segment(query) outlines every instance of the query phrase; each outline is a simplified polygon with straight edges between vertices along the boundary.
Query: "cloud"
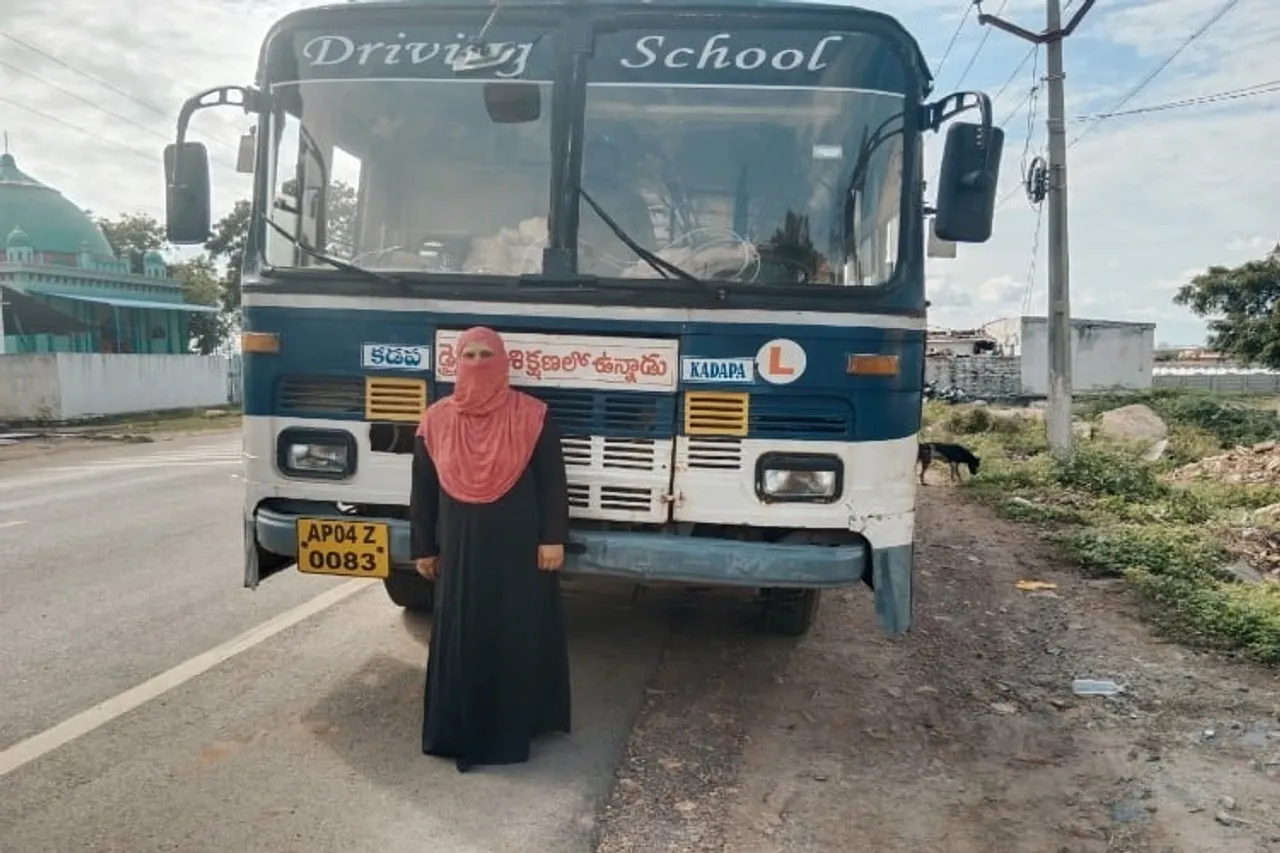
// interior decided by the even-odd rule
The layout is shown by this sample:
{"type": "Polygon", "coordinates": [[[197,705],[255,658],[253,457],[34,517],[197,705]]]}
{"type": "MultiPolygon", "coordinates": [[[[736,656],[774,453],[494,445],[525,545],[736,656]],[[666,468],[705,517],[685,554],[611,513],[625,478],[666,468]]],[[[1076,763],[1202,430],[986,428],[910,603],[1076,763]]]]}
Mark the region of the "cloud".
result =
{"type": "MultiPolygon", "coordinates": [[[[1169,301],[1173,293],[1192,276],[1215,264],[1236,264],[1265,254],[1280,238],[1280,197],[1268,189],[1279,166],[1280,92],[1193,108],[1115,117],[1099,124],[1068,152],[1071,304],[1075,315],[1158,322],[1161,339],[1189,342],[1203,339],[1203,323],[1169,301]]],[[[1098,5],[1066,44],[1068,139],[1073,139],[1090,125],[1070,117],[1104,113],[1209,19],[1220,4],[1191,0],[1124,0],[1098,5]]],[[[1271,47],[1280,39],[1280,20],[1273,0],[1244,0],[1186,49],[1125,109],[1208,95],[1280,79],[1280,54],[1271,47]]],[[[946,291],[992,291],[993,280],[1025,281],[1035,239],[1037,217],[1019,192],[998,214],[995,237],[983,246],[961,246],[957,260],[930,260],[929,277],[946,291]]],[[[1027,52],[1027,45],[997,33],[990,38],[964,83],[996,92],[1027,52]]],[[[934,303],[930,322],[968,326],[1021,307],[1023,293],[1010,286],[1002,310],[989,312],[988,301],[934,303]]],[[[1025,109],[1008,126],[1001,184],[1012,188],[1017,182],[1028,114],[1025,109]]],[[[982,37],[971,24],[939,77],[940,91],[953,87],[982,37]]],[[[1037,312],[1045,311],[1047,280],[1047,215],[1041,222],[1032,305],[1037,312]]],[[[995,107],[1000,118],[1024,100],[1032,81],[1029,61],[995,107]]],[[[1003,14],[1034,30],[1043,25],[1043,2],[1010,4],[1003,14]]],[[[940,56],[955,23],[922,41],[929,58],[940,56]]],[[[1031,154],[1042,153],[1045,139],[1043,97],[1036,114],[1031,154]]],[[[929,147],[929,169],[936,168],[939,144],[929,147]]],[[[954,4],[956,21],[964,4],[954,4]]],[[[909,26],[918,19],[906,12],[909,26]]]]}
{"type": "MultiPolygon", "coordinates": [[[[259,45],[272,22],[286,12],[309,4],[298,0],[274,2],[179,0],[166,6],[163,14],[125,14],[120,5],[71,0],[51,5],[40,0],[7,0],[0,38],[0,96],[0,123],[9,134],[11,149],[24,171],[55,187],[78,204],[105,216],[140,209],[159,216],[163,209],[163,174],[159,155],[173,136],[178,110],[185,99],[203,89],[222,84],[249,83],[253,78],[259,45]]],[[[213,164],[214,204],[220,209],[249,194],[249,178],[234,172],[237,139],[250,125],[248,117],[229,108],[203,111],[193,121],[193,137],[208,143],[213,164]]]]}
{"type": "MultiPolygon", "coordinates": [[[[1185,41],[1219,6],[1196,0],[1110,0],[1098,4],[1066,45],[1068,138],[1089,131],[1069,153],[1072,309],[1081,316],[1157,321],[1161,340],[1193,341],[1203,338],[1203,324],[1168,300],[1186,277],[1215,264],[1235,264],[1266,253],[1280,235],[1280,196],[1269,188],[1280,168],[1280,93],[1173,110],[1112,118],[1095,125],[1075,119],[1106,112],[1138,81],[1185,41]]],[[[40,50],[0,37],[0,98],[0,118],[24,169],[60,189],[80,205],[108,215],[127,210],[163,211],[160,152],[173,133],[176,111],[186,97],[209,86],[252,81],[262,38],[273,21],[313,0],[171,0],[160,14],[137,1],[105,5],[91,0],[7,0],[1,30],[40,50]]],[[[1018,193],[1000,209],[992,241],[981,246],[961,246],[957,260],[929,259],[930,323],[967,326],[1021,311],[1037,245],[1029,305],[1041,312],[1045,307],[1047,218],[1039,216],[1018,193]]],[[[1127,110],[1280,79],[1280,19],[1273,0],[1243,0],[1126,105],[1127,110]]],[[[1016,70],[1029,45],[1001,32],[980,28],[971,12],[938,78],[938,92],[977,88],[997,93],[996,118],[1011,116],[1002,171],[1002,192],[1018,185],[1023,158],[1044,152],[1044,92],[1026,106],[1035,73],[1043,76],[1043,57],[1016,70]]],[[[209,143],[214,160],[215,207],[222,211],[248,192],[249,179],[234,172],[235,146],[250,120],[232,109],[207,110],[194,119],[195,136],[209,143]]],[[[934,65],[940,58],[969,0],[875,0],[864,4],[901,17],[934,65]]],[[[1043,27],[1043,0],[1009,0],[1001,14],[1033,30],[1043,27]]],[[[936,176],[941,136],[927,140],[927,175],[936,176]]]]}

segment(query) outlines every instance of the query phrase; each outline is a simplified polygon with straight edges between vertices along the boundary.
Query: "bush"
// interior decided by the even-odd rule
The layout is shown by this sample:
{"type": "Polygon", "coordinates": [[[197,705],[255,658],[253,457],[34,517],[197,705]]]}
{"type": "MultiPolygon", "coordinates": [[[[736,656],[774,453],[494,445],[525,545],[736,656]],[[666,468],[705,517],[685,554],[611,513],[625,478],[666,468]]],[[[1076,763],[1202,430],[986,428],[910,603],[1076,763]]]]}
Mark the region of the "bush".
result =
{"type": "Polygon", "coordinates": [[[1166,633],[1184,642],[1224,649],[1241,649],[1263,663],[1280,665],[1280,588],[1273,585],[1249,586],[1227,583],[1197,581],[1175,576],[1158,575],[1139,568],[1127,573],[1127,579],[1153,603],[1161,606],[1152,612],[1153,621],[1166,633]]]}
{"type": "Polygon", "coordinates": [[[1280,503],[1280,486],[1265,484],[1232,483],[1203,480],[1187,484],[1185,492],[1196,497],[1206,505],[1222,510],[1243,510],[1250,511],[1280,503]]]}
{"type": "Polygon", "coordinates": [[[1004,495],[1018,490],[1029,489],[1051,485],[1053,481],[1050,460],[1046,457],[1041,456],[1018,462],[1003,458],[997,454],[987,452],[987,448],[981,448],[982,463],[978,476],[965,481],[980,489],[997,488],[1004,495]]]}
{"type": "Polygon", "coordinates": [[[1146,403],[1170,425],[1169,445],[1163,460],[1145,463],[1138,448],[1108,441],[1080,442],[1066,458],[1049,456],[1041,421],[994,413],[979,407],[935,407],[932,412],[934,428],[964,439],[983,459],[980,475],[967,481],[973,492],[992,504],[1002,517],[1051,527],[1050,537],[1091,576],[1123,578],[1141,594],[1157,627],[1174,639],[1199,646],[1243,650],[1261,661],[1280,665],[1280,586],[1272,584],[1241,585],[1226,569],[1230,557],[1223,541],[1231,525],[1245,522],[1252,511],[1280,502],[1280,487],[1207,481],[1171,485],[1160,474],[1239,444],[1251,444],[1280,434],[1280,420],[1274,412],[1260,411],[1234,401],[1181,391],[1160,390],[1145,394],[1087,399],[1081,408],[1096,413],[1130,403],[1146,403]]]}
{"type": "Polygon", "coordinates": [[[1079,446],[1069,456],[1053,459],[1053,472],[1055,480],[1065,486],[1096,495],[1109,495],[1136,500],[1148,500],[1166,497],[1171,488],[1158,478],[1152,465],[1143,462],[1137,457],[1088,446],[1079,446]]]}
{"type": "Polygon", "coordinates": [[[1090,573],[1096,576],[1120,577],[1135,568],[1154,576],[1203,581],[1226,579],[1221,569],[1227,554],[1220,544],[1199,531],[1174,526],[1121,524],[1104,530],[1093,529],[1056,534],[1055,540],[1066,548],[1068,554],[1090,573]]]}
{"type": "Polygon", "coordinates": [[[997,513],[1003,517],[1016,521],[1030,523],[1045,523],[1069,525],[1081,525],[1088,524],[1089,520],[1086,514],[1073,507],[1033,501],[1015,496],[1011,498],[1004,498],[996,506],[997,513]]]}
{"type": "Polygon", "coordinates": [[[1203,392],[1178,389],[1157,389],[1147,392],[1123,395],[1107,394],[1088,397],[1079,408],[1079,413],[1086,418],[1096,417],[1108,410],[1131,404],[1143,404],[1155,411],[1171,428],[1175,440],[1178,426],[1190,427],[1217,442],[1217,449],[1253,444],[1273,438],[1280,433],[1280,412],[1252,407],[1241,399],[1203,392]]]}
{"type": "Polygon", "coordinates": [[[1219,453],[1224,449],[1221,440],[1214,434],[1196,426],[1176,423],[1170,426],[1167,447],[1162,459],[1169,467],[1179,467],[1219,453]]]}
{"type": "Polygon", "coordinates": [[[1202,525],[1213,519],[1216,514],[1215,508],[1199,494],[1183,489],[1171,489],[1165,497],[1148,501],[1134,501],[1111,495],[1100,497],[1095,504],[1100,511],[1118,521],[1142,524],[1177,524],[1202,525]]]}
{"type": "Polygon", "coordinates": [[[976,406],[956,408],[943,420],[943,428],[949,433],[955,435],[971,435],[983,433],[995,433],[1009,435],[1016,434],[1026,429],[1025,419],[1016,415],[993,415],[988,408],[976,406]]]}

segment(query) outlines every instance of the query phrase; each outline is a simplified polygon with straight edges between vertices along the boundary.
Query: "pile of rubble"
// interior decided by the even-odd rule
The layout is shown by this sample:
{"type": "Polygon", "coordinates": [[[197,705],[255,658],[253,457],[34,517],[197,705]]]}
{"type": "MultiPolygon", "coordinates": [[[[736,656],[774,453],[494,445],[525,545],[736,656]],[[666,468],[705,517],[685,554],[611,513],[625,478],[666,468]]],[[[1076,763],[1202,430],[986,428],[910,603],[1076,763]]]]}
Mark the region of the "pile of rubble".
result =
{"type": "MultiPolygon", "coordinates": [[[[1243,583],[1258,583],[1266,581],[1280,584],[1280,531],[1272,527],[1250,526],[1231,530],[1225,544],[1235,560],[1226,568],[1243,583]]],[[[1280,513],[1280,504],[1258,511],[1258,515],[1271,512],[1273,518],[1280,513]]]]}
{"type": "Polygon", "coordinates": [[[1232,483],[1280,485],[1280,443],[1269,441],[1246,447],[1238,447],[1219,455],[1206,458],[1178,469],[1170,477],[1177,481],[1187,481],[1209,479],[1232,483]]]}

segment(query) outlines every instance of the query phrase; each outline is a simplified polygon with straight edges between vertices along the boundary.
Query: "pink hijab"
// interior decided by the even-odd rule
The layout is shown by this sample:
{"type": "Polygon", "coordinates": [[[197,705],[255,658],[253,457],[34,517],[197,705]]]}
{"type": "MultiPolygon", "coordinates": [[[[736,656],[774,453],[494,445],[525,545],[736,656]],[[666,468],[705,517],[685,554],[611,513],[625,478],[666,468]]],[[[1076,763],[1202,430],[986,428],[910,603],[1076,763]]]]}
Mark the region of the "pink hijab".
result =
{"type": "Polygon", "coordinates": [[[453,394],[434,403],[425,411],[416,434],[423,438],[437,470],[442,489],[458,502],[484,505],[498,500],[515,485],[530,462],[545,419],[546,404],[509,386],[509,366],[504,341],[494,330],[476,326],[464,332],[457,341],[457,375],[453,394]],[[473,343],[485,344],[495,354],[489,358],[463,359],[464,348],[473,343]]]}

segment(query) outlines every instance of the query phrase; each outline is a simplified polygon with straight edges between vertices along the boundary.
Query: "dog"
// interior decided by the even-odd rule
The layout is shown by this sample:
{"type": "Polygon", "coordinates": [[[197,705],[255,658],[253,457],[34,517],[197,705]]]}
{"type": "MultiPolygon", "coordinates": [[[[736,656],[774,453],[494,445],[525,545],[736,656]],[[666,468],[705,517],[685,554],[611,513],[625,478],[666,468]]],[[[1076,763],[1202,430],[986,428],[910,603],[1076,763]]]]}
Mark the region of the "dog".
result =
{"type": "Polygon", "coordinates": [[[920,466],[920,484],[925,486],[925,472],[935,457],[942,459],[949,465],[951,481],[957,482],[962,479],[959,469],[960,464],[967,466],[971,475],[977,475],[981,460],[967,448],[959,444],[928,442],[919,444],[917,462],[920,466]]]}

